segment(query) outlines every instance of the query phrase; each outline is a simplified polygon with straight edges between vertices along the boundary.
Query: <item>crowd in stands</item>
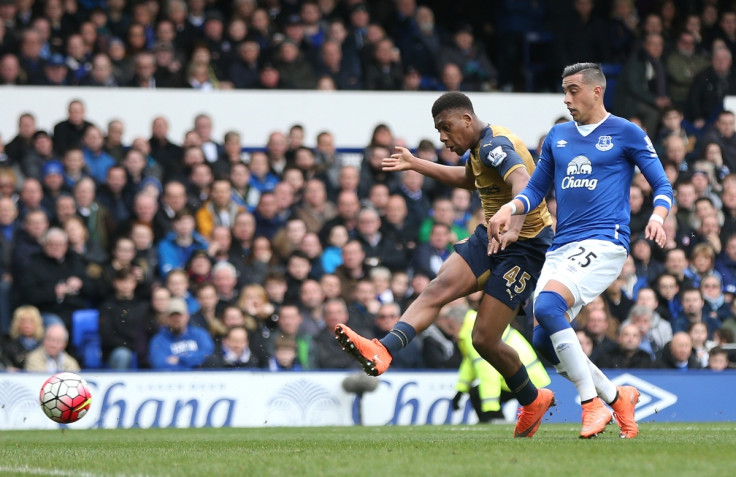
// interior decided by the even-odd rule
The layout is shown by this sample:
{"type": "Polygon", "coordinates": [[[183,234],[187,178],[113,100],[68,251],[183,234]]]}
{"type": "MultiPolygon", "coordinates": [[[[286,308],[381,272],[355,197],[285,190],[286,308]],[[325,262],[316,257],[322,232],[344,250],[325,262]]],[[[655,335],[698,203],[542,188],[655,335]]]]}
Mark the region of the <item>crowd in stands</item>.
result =
{"type": "Polygon", "coordinates": [[[660,109],[668,100],[679,104],[691,103],[686,114],[690,121],[702,121],[715,91],[691,93],[690,84],[729,89],[735,85],[732,77],[725,78],[722,66],[700,78],[695,77],[709,67],[715,42],[736,54],[736,23],[728,2],[713,0],[500,0],[491,2],[427,0],[120,0],[1,0],[0,5],[0,84],[110,87],[224,89],[451,90],[476,91],[559,91],[559,75],[565,64],[593,60],[615,66],[627,65],[622,90],[635,96],[617,107],[623,112],[635,110],[634,100],[660,109]],[[650,35],[659,37],[659,45],[640,51],[650,35]]]}
{"type": "MultiPolygon", "coordinates": [[[[437,272],[458,242],[484,220],[476,196],[410,172],[382,172],[381,160],[402,144],[423,159],[458,166],[464,159],[426,139],[409,145],[385,124],[376,125],[360,158],[341,154],[327,124],[311,143],[298,121],[287,131],[272,131],[261,148],[244,152],[236,124],[221,140],[212,135],[213,118],[201,113],[181,141],[169,137],[167,116],[152,120],[150,136],[123,143],[125,123],[93,124],[87,117],[83,100],[68,104],[68,116],[50,131],[38,130],[33,112],[19,116],[17,132],[3,132],[0,165],[0,367],[38,371],[77,370],[85,358],[70,342],[77,310],[97,309],[103,365],[112,369],[184,369],[236,367],[273,370],[356,369],[359,365],[339,348],[332,331],[336,323],[346,323],[366,336],[382,337],[437,272]]],[[[638,122],[648,132],[676,192],[676,204],[664,225],[669,239],[663,251],[642,237],[652,204],[651,189],[639,174],[631,185],[632,251],[618,281],[582,312],[575,326],[593,361],[602,367],[635,368],[723,369],[735,363],[736,296],[736,132],[733,112],[722,109],[725,95],[736,94],[732,56],[736,47],[736,14],[712,2],[644,2],[618,1],[526,2],[302,1],[151,1],[129,4],[122,0],[0,0],[0,80],[6,84],[216,88],[288,88],[486,90],[517,84],[518,55],[510,55],[525,28],[549,26],[544,18],[566,18],[553,41],[560,65],[584,58],[623,64],[615,90],[613,111],[638,122]],[[488,3],[478,15],[459,15],[469,4],[488,3]],[[449,64],[460,70],[453,87],[445,81],[449,64]]],[[[394,368],[456,368],[461,358],[456,339],[461,324],[443,312],[426,336],[394,358],[394,368]]],[[[521,318],[517,327],[528,333],[529,318],[521,318]]],[[[463,306],[478,306],[472,295],[463,306]]]]}

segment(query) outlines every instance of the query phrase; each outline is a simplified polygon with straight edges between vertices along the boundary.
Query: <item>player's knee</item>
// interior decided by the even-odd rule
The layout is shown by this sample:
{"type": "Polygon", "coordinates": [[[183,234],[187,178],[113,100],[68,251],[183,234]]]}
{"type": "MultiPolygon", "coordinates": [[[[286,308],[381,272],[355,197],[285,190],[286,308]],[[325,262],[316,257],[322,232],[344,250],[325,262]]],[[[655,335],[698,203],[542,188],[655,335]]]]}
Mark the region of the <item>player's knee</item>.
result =
{"type": "Polygon", "coordinates": [[[542,291],[537,298],[534,304],[534,308],[535,316],[540,324],[546,331],[550,335],[562,330],[570,327],[565,315],[568,309],[567,303],[561,295],[553,291],[542,291]]]}
{"type": "Polygon", "coordinates": [[[480,355],[484,357],[488,355],[492,348],[492,344],[488,336],[480,330],[474,328],[472,335],[472,344],[475,349],[480,355]]]}
{"type": "Polygon", "coordinates": [[[496,329],[496,326],[490,325],[488,321],[484,322],[479,319],[476,322],[471,334],[473,347],[484,357],[490,354],[496,353],[498,348],[502,342],[503,329],[496,329]]]}
{"type": "Polygon", "coordinates": [[[538,354],[554,365],[559,363],[557,356],[548,333],[541,325],[536,325],[534,328],[532,338],[532,343],[538,354]]]}
{"type": "Polygon", "coordinates": [[[492,366],[497,367],[503,360],[503,351],[500,346],[504,343],[500,340],[484,340],[474,336],[473,345],[480,356],[485,360],[489,362],[492,366]]]}

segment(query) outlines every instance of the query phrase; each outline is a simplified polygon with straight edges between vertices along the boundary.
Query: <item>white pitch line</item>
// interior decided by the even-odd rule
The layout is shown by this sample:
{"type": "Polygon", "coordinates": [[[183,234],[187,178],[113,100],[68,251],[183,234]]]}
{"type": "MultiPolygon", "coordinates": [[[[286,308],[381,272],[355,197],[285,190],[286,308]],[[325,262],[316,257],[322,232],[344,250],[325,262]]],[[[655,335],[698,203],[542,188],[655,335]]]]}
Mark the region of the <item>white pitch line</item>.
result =
{"type": "Polygon", "coordinates": [[[103,477],[112,475],[115,477],[145,477],[149,474],[125,474],[119,473],[115,474],[103,473],[95,473],[80,471],[69,470],[49,469],[25,466],[0,466],[0,474],[6,473],[10,473],[34,475],[54,476],[63,477],[103,477]]]}
{"type": "Polygon", "coordinates": [[[67,470],[50,469],[25,466],[18,466],[14,467],[10,466],[0,466],[0,473],[8,472],[9,473],[17,473],[35,475],[42,475],[66,477],[72,477],[76,476],[81,477],[99,477],[104,474],[97,474],[86,472],[67,470]]]}

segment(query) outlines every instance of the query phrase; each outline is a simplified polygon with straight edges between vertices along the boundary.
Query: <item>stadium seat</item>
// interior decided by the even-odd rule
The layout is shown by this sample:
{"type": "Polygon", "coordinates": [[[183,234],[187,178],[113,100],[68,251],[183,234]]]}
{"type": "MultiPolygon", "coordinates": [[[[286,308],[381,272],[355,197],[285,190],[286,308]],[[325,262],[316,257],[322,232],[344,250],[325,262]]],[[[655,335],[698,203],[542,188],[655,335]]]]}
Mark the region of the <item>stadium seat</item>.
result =
{"type": "Polygon", "coordinates": [[[541,74],[550,72],[551,68],[551,49],[553,37],[552,33],[541,31],[530,31],[525,33],[523,41],[523,70],[525,81],[525,91],[530,92],[535,92],[535,77],[541,74]]]}
{"type": "Polygon", "coordinates": [[[101,345],[100,337],[94,337],[86,340],[79,351],[79,353],[84,363],[84,368],[89,369],[98,369],[103,368],[101,345]]]}
{"type": "Polygon", "coordinates": [[[604,94],[604,104],[607,110],[611,111],[613,103],[618,78],[623,68],[623,65],[618,63],[601,63],[601,69],[606,77],[606,90],[604,94]]]}
{"type": "Polygon", "coordinates": [[[102,357],[99,333],[99,311],[95,309],[81,309],[72,313],[72,343],[79,355],[83,359],[85,368],[102,368],[102,357]]]}

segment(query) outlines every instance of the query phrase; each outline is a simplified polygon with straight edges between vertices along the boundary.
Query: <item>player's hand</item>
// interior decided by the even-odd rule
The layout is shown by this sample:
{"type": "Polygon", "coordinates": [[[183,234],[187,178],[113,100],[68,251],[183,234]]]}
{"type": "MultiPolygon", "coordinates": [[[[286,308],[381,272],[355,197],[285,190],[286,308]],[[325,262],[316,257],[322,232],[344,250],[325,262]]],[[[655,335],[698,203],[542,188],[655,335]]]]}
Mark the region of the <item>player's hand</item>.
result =
{"type": "Polygon", "coordinates": [[[666,234],[664,230],[663,225],[655,220],[650,220],[647,225],[645,231],[645,237],[646,239],[655,241],[660,248],[664,248],[666,241],[666,234]]]}
{"type": "Polygon", "coordinates": [[[462,397],[463,393],[461,392],[457,392],[455,396],[453,397],[452,402],[452,409],[455,410],[459,410],[460,406],[459,404],[460,400],[462,397]]]}
{"type": "Polygon", "coordinates": [[[512,228],[506,228],[500,235],[500,241],[494,237],[490,236],[490,226],[489,228],[489,239],[488,254],[489,256],[503,250],[510,244],[517,241],[520,233],[520,231],[512,228]]]}
{"type": "Polygon", "coordinates": [[[493,217],[489,220],[487,228],[488,229],[489,243],[492,239],[500,243],[502,242],[501,234],[509,228],[511,216],[511,211],[509,207],[504,207],[502,206],[493,217]]]}
{"type": "Polygon", "coordinates": [[[397,145],[394,150],[398,151],[389,157],[382,160],[382,171],[402,171],[411,169],[411,163],[414,157],[408,149],[397,145]]]}

